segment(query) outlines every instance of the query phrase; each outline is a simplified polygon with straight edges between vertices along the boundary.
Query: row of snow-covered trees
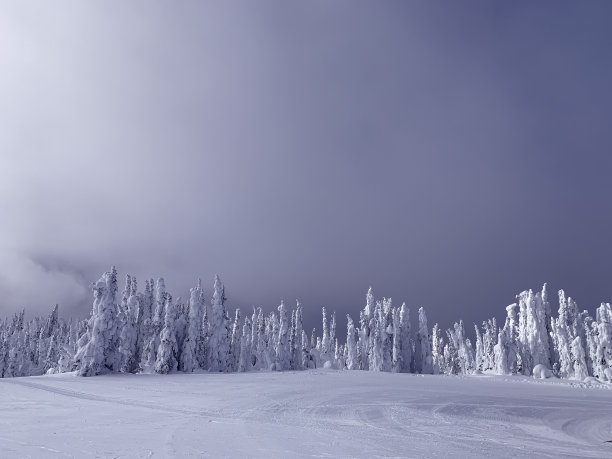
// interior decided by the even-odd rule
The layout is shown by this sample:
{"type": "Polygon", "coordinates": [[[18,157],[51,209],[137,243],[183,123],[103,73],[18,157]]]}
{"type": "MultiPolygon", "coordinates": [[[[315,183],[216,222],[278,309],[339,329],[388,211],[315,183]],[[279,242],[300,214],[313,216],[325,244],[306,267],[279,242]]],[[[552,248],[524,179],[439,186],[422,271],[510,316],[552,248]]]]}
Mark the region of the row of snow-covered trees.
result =
{"type": "Polygon", "coordinates": [[[579,311],[575,302],[560,290],[558,316],[553,318],[545,284],[541,292],[526,291],[517,296],[519,302],[506,307],[507,315],[504,326],[499,328],[494,317],[475,327],[475,344],[467,337],[462,320],[443,332],[436,323],[430,330],[424,308],[418,309],[418,321],[413,331],[407,306],[393,307],[391,299],[375,300],[371,289],[367,291],[365,308],[360,311],[358,324],[347,314],[347,338],[342,344],[336,335],[336,316],[322,309],[322,333],[318,337],[314,328],[309,337],[302,325],[302,309],[299,303],[290,312],[282,301],[277,312],[265,314],[260,307],[245,315],[237,308],[233,319],[228,312],[223,285],[216,276],[210,301],[206,302],[201,283],[191,289],[187,304],[167,293],[163,279],[146,281],[143,292],[138,291],[136,279],[128,275],[122,295],[118,298],[117,272],[114,268],[93,285],[93,308],[88,321],[65,321],[59,318],[57,305],[48,318],[25,321],[23,312],[0,323],[0,377],[11,377],[73,371],[80,375],[87,376],[110,372],[154,372],[159,373],[205,371],[240,372],[258,370],[297,370],[321,367],[341,369],[436,374],[468,374],[480,372],[530,375],[536,366],[546,367],[556,377],[578,379],[593,376],[603,381],[612,381],[612,305],[604,304],[597,308],[595,320],[585,311],[579,311]]]}
{"type": "Polygon", "coordinates": [[[524,291],[517,297],[519,302],[506,307],[507,315],[504,326],[498,331],[494,320],[489,322],[487,330],[497,331],[498,337],[490,360],[486,355],[486,334],[480,335],[477,328],[477,369],[491,369],[500,374],[513,374],[520,373],[529,375],[535,366],[540,365],[552,370],[553,374],[561,378],[582,379],[590,375],[605,381],[612,381],[612,306],[608,303],[603,303],[596,310],[595,320],[586,311],[580,311],[576,303],[561,290],[558,294],[559,298],[558,317],[552,316],[545,284],[542,291],[535,294],[531,291],[524,291]]]}

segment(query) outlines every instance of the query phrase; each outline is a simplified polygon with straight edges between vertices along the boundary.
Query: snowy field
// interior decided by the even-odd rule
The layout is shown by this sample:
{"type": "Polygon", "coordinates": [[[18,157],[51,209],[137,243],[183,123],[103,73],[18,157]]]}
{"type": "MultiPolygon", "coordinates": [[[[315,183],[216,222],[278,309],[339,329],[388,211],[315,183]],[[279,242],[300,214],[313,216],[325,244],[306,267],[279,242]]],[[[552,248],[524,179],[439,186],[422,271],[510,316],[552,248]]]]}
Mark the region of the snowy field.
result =
{"type": "Polygon", "coordinates": [[[461,377],[361,372],[311,370],[302,372],[262,373],[142,375],[118,375],[83,378],[68,374],[0,380],[0,454],[1,458],[50,457],[111,457],[115,458],[178,457],[518,457],[612,457],[612,386],[594,382],[590,384],[562,381],[538,381],[524,377],[499,377],[477,376],[461,377]]]}

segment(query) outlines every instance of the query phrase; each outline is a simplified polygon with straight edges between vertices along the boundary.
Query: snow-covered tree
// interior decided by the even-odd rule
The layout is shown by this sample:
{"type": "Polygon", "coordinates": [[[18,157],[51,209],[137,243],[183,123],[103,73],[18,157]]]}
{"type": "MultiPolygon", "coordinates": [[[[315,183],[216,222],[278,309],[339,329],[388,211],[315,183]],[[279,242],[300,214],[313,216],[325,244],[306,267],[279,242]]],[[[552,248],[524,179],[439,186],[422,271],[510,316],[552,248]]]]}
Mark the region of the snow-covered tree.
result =
{"type": "Polygon", "coordinates": [[[242,336],[241,321],[241,313],[239,307],[235,311],[235,315],[234,320],[231,326],[231,330],[229,353],[229,366],[228,371],[236,371],[239,359],[242,336]]]}
{"type": "Polygon", "coordinates": [[[290,348],[291,354],[291,369],[298,370],[303,369],[302,346],[302,334],[303,328],[302,307],[297,300],[296,308],[292,315],[292,324],[290,348]]]}
{"type": "Polygon", "coordinates": [[[573,379],[582,380],[588,376],[584,350],[582,344],[581,338],[577,335],[573,340],[571,344],[571,348],[572,368],[573,372],[572,377],[573,379]]]}
{"type": "Polygon", "coordinates": [[[265,321],[262,307],[254,309],[253,317],[254,317],[252,326],[254,330],[253,334],[252,345],[253,349],[252,352],[254,359],[254,369],[267,369],[265,350],[266,343],[265,332],[265,321]]]}
{"type": "Polygon", "coordinates": [[[384,319],[383,305],[381,301],[377,301],[374,311],[373,317],[370,323],[369,351],[368,355],[369,371],[384,371],[385,363],[384,353],[385,355],[384,345],[386,341],[386,329],[384,319]]]}
{"type": "Polygon", "coordinates": [[[276,366],[276,351],[280,328],[278,316],[273,312],[268,315],[266,322],[266,327],[265,334],[266,338],[265,361],[266,361],[268,370],[274,370],[276,366]]]}
{"type": "Polygon", "coordinates": [[[391,298],[383,298],[382,307],[379,311],[381,315],[379,319],[381,329],[380,334],[382,342],[382,371],[388,372],[392,371],[393,363],[393,333],[392,302],[391,298]]]}
{"type": "Polygon", "coordinates": [[[482,337],[483,341],[484,361],[484,371],[490,370],[494,370],[495,366],[495,356],[494,347],[497,341],[498,335],[498,329],[495,317],[494,318],[483,322],[483,333],[482,337]]]}
{"type": "Polygon", "coordinates": [[[224,287],[217,274],[215,277],[213,295],[211,301],[211,311],[209,337],[209,371],[216,371],[225,372],[229,371],[229,355],[230,339],[229,320],[225,306],[225,302],[224,287]]]}
{"type": "Polygon", "coordinates": [[[183,356],[181,356],[185,338],[187,334],[188,320],[189,313],[188,308],[188,303],[187,305],[182,301],[181,297],[178,297],[175,304],[175,332],[178,349],[179,366],[183,356]]]}
{"type": "Polygon", "coordinates": [[[138,315],[140,308],[140,298],[137,294],[137,279],[128,275],[126,281],[126,290],[124,291],[119,320],[122,325],[120,333],[120,346],[119,350],[122,357],[121,371],[128,373],[136,371],[139,361],[139,354],[137,349],[139,329],[137,328],[138,315]]]}
{"type": "Polygon", "coordinates": [[[431,345],[428,334],[428,329],[426,313],[423,307],[418,310],[419,316],[419,327],[417,335],[415,355],[416,355],[415,371],[424,374],[433,374],[432,354],[431,345]]]}
{"type": "Polygon", "coordinates": [[[162,374],[166,374],[177,370],[179,358],[178,353],[178,345],[176,337],[176,316],[177,318],[176,308],[172,300],[171,294],[165,293],[165,305],[164,328],[162,329],[155,367],[155,372],[162,374]]]}
{"type": "Polygon", "coordinates": [[[575,323],[578,315],[577,307],[571,298],[567,299],[563,290],[558,291],[559,299],[559,306],[558,317],[553,323],[553,331],[556,354],[559,359],[558,364],[558,369],[559,377],[566,378],[572,377],[574,374],[573,364],[571,354],[571,345],[576,335],[576,327],[575,323]]]}
{"type": "Polygon", "coordinates": [[[276,359],[275,370],[280,371],[289,370],[291,366],[291,355],[289,343],[289,324],[285,305],[282,300],[281,303],[278,307],[279,315],[279,326],[278,337],[276,343],[276,359]]]}
{"type": "Polygon", "coordinates": [[[141,299],[140,305],[141,307],[138,319],[139,332],[137,349],[138,348],[140,355],[139,370],[142,371],[152,370],[155,362],[156,344],[156,331],[153,318],[154,306],[155,302],[152,281],[146,280],[144,292],[141,299]]]}
{"type": "Polygon", "coordinates": [[[442,374],[446,373],[446,369],[444,359],[444,340],[440,329],[438,324],[436,323],[432,330],[432,360],[433,374],[442,374]]]}
{"type": "Polygon", "coordinates": [[[322,307],[322,327],[323,333],[321,339],[321,347],[322,345],[321,352],[324,354],[328,355],[330,352],[331,343],[330,342],[329,330],[328,321],[326,307],[322,307]]]}
{"type": "Polygon", "coordinates": [[[348,370],[354,370],[359,369],[358,362],[356,332],[355,328],[354,323],[351,317],[347,313],[347,338],[346,342],[347,352],[346,366],[348,370]]]}
{"type": "Polygon", "coordinates": [[[542,291],[534,295],[533,290],[525,291],[518,295],[520,316],[519,327],[519,334],[520,348],[522,352],[522,360],[524,368],[524,374],[531,374],[532,368],[536,365],[541,364],[549,367],[551,363],[549,345],[549,341],[547,333],[547,294],[546,285],[544,285],[542,291]]]}
{"type": "Polygon", "coordinates": [[[461,370],[458,353],[456,345],[457,340],[454,329],[447,329],[446,331],[448,339],[448,343],[444,347],[443,355],[444,357],[444,366],[446,373],[455,375],[460,374],[461,370]]]}
{"type": "Polygon", "coordinates": [[[412,364],[412,344],[410,336],[411,326],[409,316],[410,311],[407,307],[405,303],[403,303],[400,310],[400,331],[401,365],[400,372],[409,372],[412,364]]]}
{"type": "Polygon", "coordinates": [[[593,367],[595,376],[605,381],[612,381],[612,305],[609,303],[602,303],[596,311],[596,322],[592,325],[596,332],[597,339],[596,342],[596,348],[593,367]]]}
{"type": "Polygon", "coordinates": [[[118,349],[119,335],[116,313],[117,273],[114,266],[111,271],[104,274],[93,286],[94,300],[92,314],[89,320],[86,334],[79,341],[79,347],[75,359],[77,374],[83,376],[92,376],[111,371],[118,371],[121,363],[121,356],[118,349]]]}
{"type": "Polygon", "coordinates": [[[494,348],[494,369],[496,373],[504,375],[518,373],[518,349],[515,341],[516,303],[507,307],[507,316],[505,324],[498,334],[498,341],[494,348]]]}
{"type": "Polygon", "coordinates": [[[205,305],[201,285],[201,280],[198,278],[197,286],[190,289],[189,312],[187,330],[182,349],[180,365],[181,370],[185,372],[192,372],[200,367],[200,363],[202,359],[198,354],[202,350],[203,330],[203,316],[205,305]]]}
{"type": "Polygon", "coordinates": [[[32,365],[38,368],[40,373],[46,373],[51,368],[49,365],[49,361],[47,357],[49,353],[49,348],[51,344],[51,339],[56,333],[59,326],[59,313],[58,315],[59,306],[56,304],[51,313],[47,318],[39,332],[38,336],[36,349],[34,357],[32,361],[32,365]]]}
{"type": "Polygon", "coordinates": [[[475,371],[482,372],[485,366],[485,362],[484,347],[481,333],[479,327],[474,324],[476,337],[475,354],[475,371]]]}
{"type": "MultiPolygon", "coordinates": [[[[12,377],[26,376],[28,368],[26,357],[22,350],[25,348],[25,329],[24,318],[25,312],[23,309],[20,313],[15,315],[9,333],[7,350],[8,349],[6,360],[5,376],[12,377]]],[[[47,349],[47,355],[44,356],[43,360],[45,367],[52,368],[48,363],[47,358],[49,354],[47,349]]],[[[50,348],[54,348],[53,339],[53,334],[50,339],[50,348]]]]}
{"type": "Polygon", "coordinates": [[[164,326],[165,307],[166,295],[166,290],[164,278],[158,278],[155,282],[155,286],[154,297],[155,305],[154,318],[153,316],[154,323],[158,330],[161,330],[164,326]]]}
{"type": "Polygon", "coordinates": [[[393,329],[393,333],[392,370],[394,372],[400,372],[402,368],[401,336],[400,317],[400,309],[394,308],[392,312],[393,329]]]}
{"type": "Polygon", "coordinates": [[[375,300],[372,288],[370,286],[366,294],[366,304],[364,308],[360,313],[359,324],[359,331],[357,347],[360,349],[360,369],[368,369],[369,367],[368,356],[370,348],[370,344],[369,342],[371,333],[370,324],[374,319],[375,300]]]}
{"type": "Polygon", "coordinates": [[[245,317],[244,323],[242,329],[242,334],[240,342],[240,350],[237,371],[241,372],[245,372],[251,370],[251,345],[252,327],[248,317],[245,317]]]}
{"type": "Polygon", "coordinates": [[[335,311],[331,314],[329,333],[330,350],[330,354],[332,354],[334,359],[338,358],[336,350],[336,315],[335,311]]]}

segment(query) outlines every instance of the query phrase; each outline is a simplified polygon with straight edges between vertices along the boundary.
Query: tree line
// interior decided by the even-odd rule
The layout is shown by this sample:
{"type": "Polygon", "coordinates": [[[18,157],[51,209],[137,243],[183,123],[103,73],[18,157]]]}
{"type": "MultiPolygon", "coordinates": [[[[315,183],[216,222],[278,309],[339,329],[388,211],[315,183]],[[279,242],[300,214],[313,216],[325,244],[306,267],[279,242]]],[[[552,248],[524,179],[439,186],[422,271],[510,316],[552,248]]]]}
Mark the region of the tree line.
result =
{"type": "Polygon", "coordinates": [[[81,321],[60,319],[56,305],[49,316],[25,321],[25,311],[0,321],[0,378],[75,371],[80,376],[90,376],[112,372],[135,373],[158,373],[206,371],[227,372],[301,370],[311,368],[325,368],[430,374],[468,374],[479,373],[537,375],[581,380],[589,376],[612,382],[612,305],[603,302],[593,318],[560,289],[557,317],[553,316],[546,285],[539,292],[525,291],[517,296],[517,302],[507,307],[505,323],[500,327],[494,317],[475,327],[475,343],[468,338],[462,320],[443,332],[436,323],[430,330],[424,308],[418,308],[418,320],[413,329],[406,303],[396,308],[388,297],[377,301],[370,287],[357,322],[347,314],[347,337],[340,341],[336,335],[336,315],[322,308],[322,333],[318,336],[314,328],[309,335],[303,327],[301,306],[299,302],[290,310],[282,301],[276,312],[266,313],[259,307],[244,315],[239,308],[231,318],[226,304],[225,289],[218,276],[215,277],[211,298],[207,303],[200,280],[192,289],[187,302],[174,298],[166,289],[163,278],[145,281],[144,291],[139,292],[136,278],[128,275],[120,299],[118,295],[117,271],[114,267],[93,285],[93,306],[89,319],[81,321]]]}

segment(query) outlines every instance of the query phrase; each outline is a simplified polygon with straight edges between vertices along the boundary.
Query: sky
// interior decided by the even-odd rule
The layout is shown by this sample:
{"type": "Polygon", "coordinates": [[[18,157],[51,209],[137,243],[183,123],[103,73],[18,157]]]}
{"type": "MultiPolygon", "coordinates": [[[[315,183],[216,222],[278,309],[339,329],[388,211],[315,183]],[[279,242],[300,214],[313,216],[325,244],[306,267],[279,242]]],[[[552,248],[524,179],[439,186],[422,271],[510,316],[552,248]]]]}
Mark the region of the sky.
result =
{"type": "Polygon", "coordinates": [[[184,296],[201,276],[209,299],[215,272],[224,280],[229,308],[259,306],[271,311],[283,300],[292,306],[298,298],[304,307],[306,328],[319,327],[321,306],[357,318],[370,285],[378,298],[391,297],[397,306],[404,300],[414,313],[423,305],[431,321],[446,327],[461,318],[468,324],[493,316],[502,317],[519,292],[548,282],[553,308],[557,309],[556,292],[560,287],[591,313],[601,301],[612,301],[612,53],[612,3],[548,1],[410,1],[79,2],[1,1],[0,17],[0,318],[24,308],[32,314],[47,314],[56,302],[63,316],[86,317],[91,307],[91,283],[112,266],[139,279],[162,276],[174,296],[184,296]]]}

